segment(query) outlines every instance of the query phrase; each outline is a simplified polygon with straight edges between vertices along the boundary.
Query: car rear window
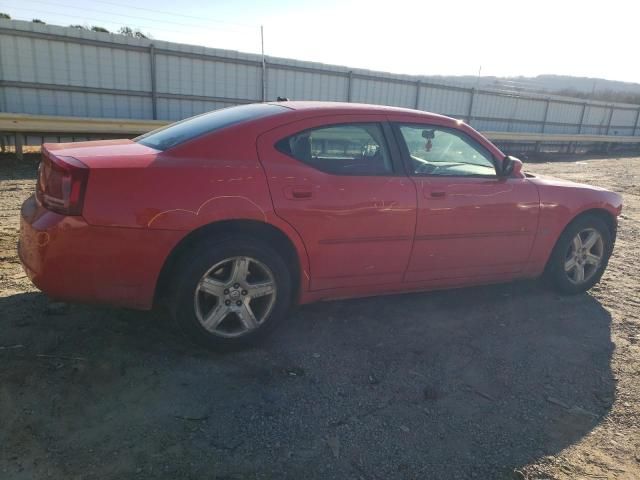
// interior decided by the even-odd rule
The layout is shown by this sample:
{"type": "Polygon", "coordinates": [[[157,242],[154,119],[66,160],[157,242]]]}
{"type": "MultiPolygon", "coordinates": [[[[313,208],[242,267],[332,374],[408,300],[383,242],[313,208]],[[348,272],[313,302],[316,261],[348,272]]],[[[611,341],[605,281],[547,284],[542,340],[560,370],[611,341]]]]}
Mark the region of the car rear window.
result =
{"type": "Polygon", "coordinates": [[[247,121],[269,116],[282,112],[287,107],[271,104],[250,104],[217,110],[192,117],[152,131],[135,138],[134,141],[158,150],[165,150],[202,135],[233,125],[247,121]]]}

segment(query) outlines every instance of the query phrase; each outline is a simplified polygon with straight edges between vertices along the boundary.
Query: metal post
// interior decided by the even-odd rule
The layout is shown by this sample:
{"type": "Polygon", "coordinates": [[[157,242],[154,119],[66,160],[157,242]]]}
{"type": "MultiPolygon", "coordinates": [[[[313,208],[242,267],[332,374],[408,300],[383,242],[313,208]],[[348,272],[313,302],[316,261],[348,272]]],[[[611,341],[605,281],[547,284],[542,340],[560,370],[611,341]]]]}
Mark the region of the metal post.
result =
{"type": "Polygon", "coordinates": [[[417,111],[419,109],[420,95],[421,84],[421,80],[417,80],[416,83],[416,88],[415,103],[414,107],[417,111]]]}
{"type": "Polygon", "coordinates": [[[152,103],[152,117],[155,121],[157,118],[157,98],[156,75],[156,65],[155,48],[153,44],[149,44],[150,66],[151,91],[152,103]]]}
{"type": "Polygon", "coordinates": [[[540,133],[545,133],[546,125],[548,117],[549,106],[550,104],[550,99],[547,99],[545,108],[543,121],[542,126],[542,132],[540,133]]]}
{"type": "Polygon", "coordinates": [[[23,133],[19,132],[15,132],[15,152],[17,160],[22,161],[23,159],[23,153],[24,137],[23,133]]]}
{"type": "MultiPolygon", "coordinates": [[[[546,125],[548,117],[549,106],[550,104],[550,99],[546,99],[546,103],[545,108],[544,115],[542,123],[541,133],[545,134],[546,125]]],[[[539,141],[535,143],[535,151],[537,154],[540,150],[541,146],[541,142],[539,141]]]]}
{"type": "Polygon", "coordinates": [[[262,101],[265,102],[266,100],[266,64],[264,50],[264,29],[262,25],[260,26],[261,46],[261,52],[262,60],[261,64],[262,70],[262,101]]]}
{"type": "Polygon", "coordinates": [[[471,88],[470,93],[470,100],[468,110],[467,119],[467,123],[471,125],[472,115],[472,111],[474,103],[474,99],[476,90],[475,88],[471,88]]]}
{"type": "MultiPolygon", "coordinates": [[[[611,105],[610,108],[609,116],[605,133],[608,136],[610,132],[610,128],[611,126],[614,109],[613,105],[611,105]]],[[[605,153],[609,153],[611,146],[611,142],[607,142],[603,144],[604,151],[605,153]]]]}
{"type": "MultiPolygon", "coordinates": [[[[586,101],[583,105],[582,103],[582,109],[579,122],[578,124],[577,133],[581,134],[582,129],[585,115],[587,106],[587,105],[586,101]]],[[[575,153],[577,149],[577,146],[578,142],[570,142],[570,146],[569,153],[575,153]]]]}
{"type": "Polygon", "coordinates": [[[578,132],[576,133],[580,134],[582,133],[582,129],[583,127],[584,121],[587,105],[586,101],[583,105],[583,106],[579,123],[578,132]]]}
{"type": "Polygon", "coordinates": [[[352,100],[352,87],[353,71],[349,71],[348,75],[347,94],[347,102],[351,102],[352,100]]]}
{"type": "Polygon", "coordinates": [[[606,131],[606,135],[609,135],[611,125],[614,109],[614,108],[612,105],[610,108],[610,113],[607,125],[606,131]]]}
{"type": "Polygon", "coordinates": [[[635,122],[634,127],[632,131],[632,136],[635,136],[639,125],[640,115],[640,108],[637,112],[635,122]]]}

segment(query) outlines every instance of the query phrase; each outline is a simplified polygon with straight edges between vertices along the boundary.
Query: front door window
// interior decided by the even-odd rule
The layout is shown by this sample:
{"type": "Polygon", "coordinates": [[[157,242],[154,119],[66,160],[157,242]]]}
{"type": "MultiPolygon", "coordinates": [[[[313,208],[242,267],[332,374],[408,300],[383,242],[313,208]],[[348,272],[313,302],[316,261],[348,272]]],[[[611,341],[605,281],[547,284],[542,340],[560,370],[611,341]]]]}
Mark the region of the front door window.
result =
{"type": "Polygon", "coordinates": [[[491,154],[481,146],[461,132],[445,128],[438,127],[411,125],[403,125],[399,127],[409,152],[411,174],[416,175],[455,176],[495,176],[496,172],[491,154]]]}

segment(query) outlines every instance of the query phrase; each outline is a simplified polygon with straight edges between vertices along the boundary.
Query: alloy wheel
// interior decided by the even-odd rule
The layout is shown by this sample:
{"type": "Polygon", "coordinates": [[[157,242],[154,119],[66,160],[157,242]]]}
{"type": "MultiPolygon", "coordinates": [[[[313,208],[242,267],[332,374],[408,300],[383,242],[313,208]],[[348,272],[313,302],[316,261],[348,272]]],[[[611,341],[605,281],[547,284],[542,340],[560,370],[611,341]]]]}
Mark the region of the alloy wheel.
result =
{"type": "Polygon", "coordinates": [[[577,285],[587,282],[596,274],[602,263],[604,256],[604,243],[602,235],[595,229],[591,228],[587,228],[579,232],[573,239],[570,244],[565,257],[564,270],[570,282],[577,285]]]}
{"type": "Polygon", "coordinates": [[[226,258],[212,267],[201,277],[194,293],[194,304],[196,316],[201,325],[209,332],[222,337],[239,337],[256,329],[265,322],[274,305],[277,291],[274,275],[268,267],[254,258],[243,256],[226,258]]]}

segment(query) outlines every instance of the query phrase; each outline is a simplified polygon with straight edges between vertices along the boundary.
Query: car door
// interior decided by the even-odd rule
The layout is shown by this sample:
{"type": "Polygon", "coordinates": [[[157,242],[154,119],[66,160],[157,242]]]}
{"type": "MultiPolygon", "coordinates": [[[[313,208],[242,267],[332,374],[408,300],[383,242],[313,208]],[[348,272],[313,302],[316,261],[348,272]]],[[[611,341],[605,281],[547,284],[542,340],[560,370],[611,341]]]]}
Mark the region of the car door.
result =
{"type": "Polygon", "coordinates": [[[525,178],[501,178],[496,175],[495,164],[496,160],[488,149],[461,130],[426,124],[395,123],[394,130],[404,156],[408,172],[416,186],[418,197],[417,223],[414,247],[405,278],[406,282],[444,279],[511,278],[523,269],[528,259],[535,236],[539,210],[539,197],[536,187],[525,178]]]}
{"type": "Polygon", "coordinates": [[[388,125],[381,122],[385,117],[377,115],[342,115],[301,120],[275,129],[261,135],[257,142],[259,157],[266,172],[276,214],[293,226],[302,236],[309,256],[311,289],[316,290],[402,282],[411,251],[416,219],[416,193],[414,184],[403,170],[395,144],[388,142],[392,134],[388,125]]]}

